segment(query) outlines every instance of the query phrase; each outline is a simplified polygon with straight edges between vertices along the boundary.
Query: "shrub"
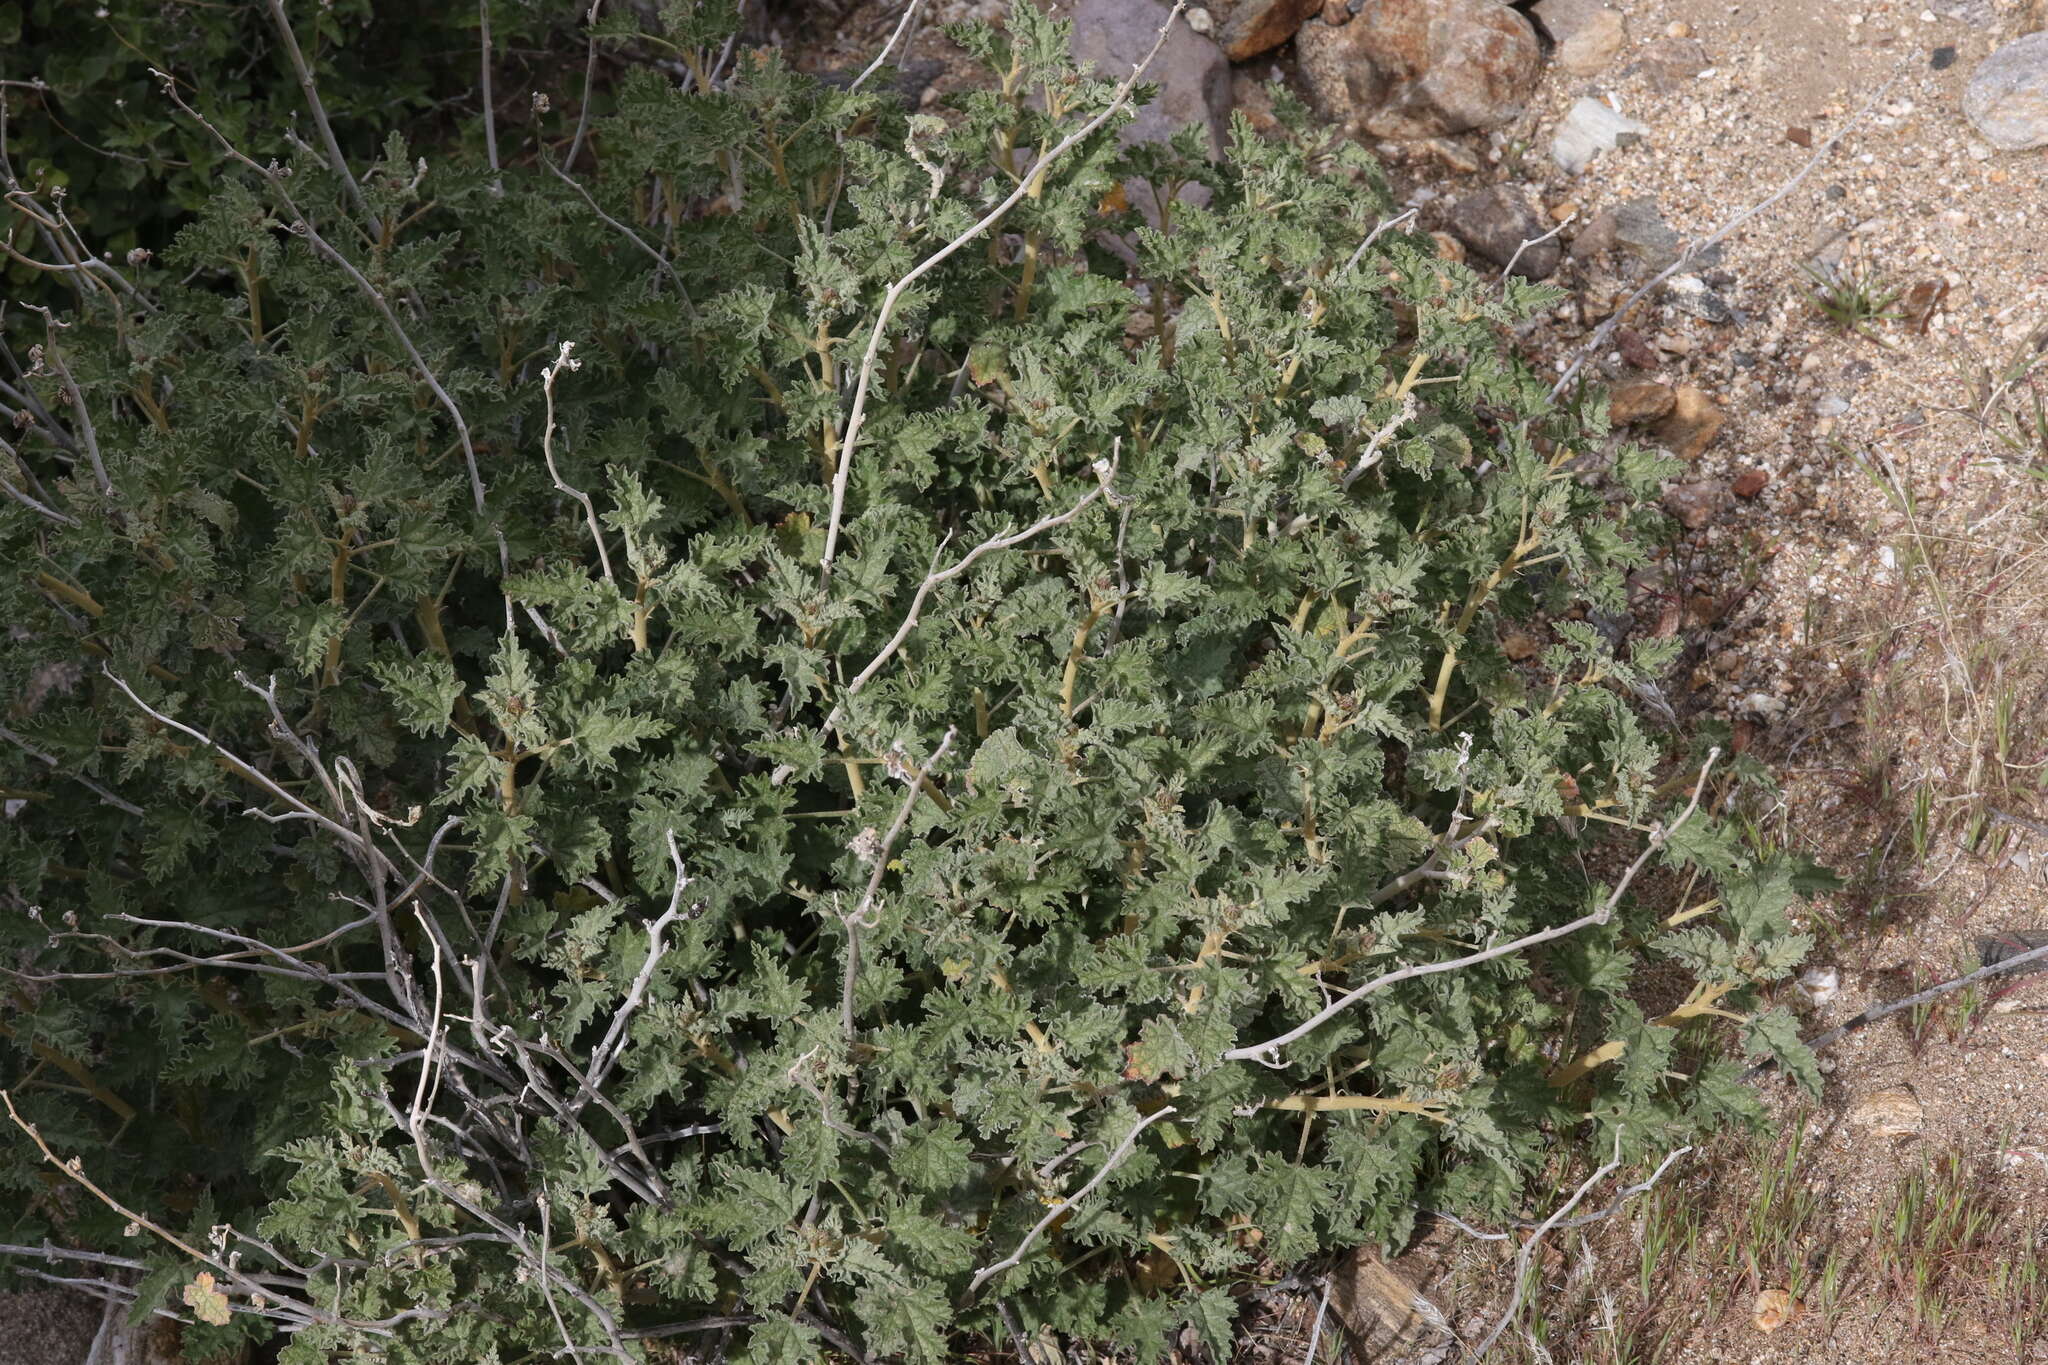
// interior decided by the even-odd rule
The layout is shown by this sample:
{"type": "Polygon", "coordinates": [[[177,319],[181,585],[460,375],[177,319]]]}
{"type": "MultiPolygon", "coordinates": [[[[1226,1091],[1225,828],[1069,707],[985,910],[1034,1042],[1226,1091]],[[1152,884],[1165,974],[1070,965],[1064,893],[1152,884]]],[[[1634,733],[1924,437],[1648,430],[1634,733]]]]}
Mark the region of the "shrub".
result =
{"type": "MultiPolygon", "coordinates": [[[[390,141],[355,189],[320,152],[242,154],[164,256],[83,272],[6,403],[4,857],[11,1242],[183,1318],[194,1359],[283,1326],[287,1361],[518,1359],[563,1348],[624,1359],[672,1335],[771,1361],[843,1353],[936,1360],[974,1338],[1053,1329],[1153,1360],[1183,1324],[1223,1349],[1236,1275],[1332,1247],[1407,1238],[1421,1205],[1505,1218],[1561,1153],[1652,1155],[1755,1104],[1701,1020],[1739,1018],[1746,1050],[1807,1064],[1783,1012],[1758,1013],[1757,984],[1784,976],[1804,947],[1785,918],[1803,872],[1744,854],[1639,726],[1621,690],[1665,661],[1666,644],[1617,655],[1572,609],[1619,607],[1670,461],[1632,446],[1596,473],[1574,457],[1605,433],[1599,405],[1557,409],[1497,336],[1556,294],[1515,280],[1488,286],[1397,225],[1379,173],[1352,145],[1236,132],[1221,162],[1189,143],[1118,153],[1124,90],[1068,66],[1065,28],[1021,5],[1007,26],[954,31],[998,79],[938,120],[748,52],[720,85],[629,76],[588,180],[554,169],[574,128],[543,111],[500,133],[503,169],[390,141]],[[1210,193],[1147,227],[1115,191],[1126,176],[1210,193]],[[1683,981],[1655,1018],[1636,989],[1651,970],[1683,981]],[[1517,663],[1499,638],[1539,628],[1555,642],[1517,663]],[[1641,900],[1631,882],[1651,859],[1675,871],[1641,900]]],[[[685,8],[665,36],[706,72],[721,31],[685,8]]]]}

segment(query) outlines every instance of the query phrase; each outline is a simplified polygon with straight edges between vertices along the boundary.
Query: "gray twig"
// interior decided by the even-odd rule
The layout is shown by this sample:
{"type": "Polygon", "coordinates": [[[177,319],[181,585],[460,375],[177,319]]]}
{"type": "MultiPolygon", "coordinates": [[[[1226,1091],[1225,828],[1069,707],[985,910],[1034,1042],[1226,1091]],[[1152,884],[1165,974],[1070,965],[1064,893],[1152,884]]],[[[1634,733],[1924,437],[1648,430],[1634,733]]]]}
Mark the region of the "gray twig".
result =
{"type": "Polygon", "coordinates": [[[880,51],[866,68],[848,84],[848,93],[856,92],[886,61],[891,53],[910,27],[923,0],[909,0],[897,25],[880,51]]]}
{"type": "Polygon", "coordinates": [[[1160,49],[1170,29],[1186,7],[1187,0],[1177,0],[1146,55],[1116,89],[1108,105],[1036,159],[1009,194],[978,221],[915,266],[888,288],[874,322],[854,387],[853,404],[837,453],[820,574],[821,584],[829,584],[855,450],[866,413],[867,396],[885,330],[902,296],[922,277],[993,226],[1040,184],[1047,169],[1070,149],[1093,134],[1128,103],[1138,81],[1160,49]]]}
{"type": "Polygon", "coordinates": [[[1539,1225],[1518,1251],[1514,1263],[1514,1282],[1508,1307],[1487,1335],[1471,1353],[1470,1358],[1476,1361],[1485,1355],[1518,1314],[1526,1289],[1529,1264],[1543,1237],[1560,1223],[1594,1186],[1618,1168],[1621,1133],[1617,1131],[1615,1137],[1615,1157],[1595,1171],[1557,1211],[1539,1225]]]}
{"type": "MultiPolygon", "coordinates": [[[[319,95],[313,74],[298,44],[284,9],[283,0],[269,0],[269,9],[323,142],[330,167],[347,189],[365,223],[371,222],[374,216],[342,153],[319,95]]],[[[168,77],[163,77],[167,90],[174,99],[178,99],[168,77]]]]}
{"type": "Polygon", "coordinates": [[[581,505],[585,514],[586,525],[595,544],[603,576],[607,582],[616,582],[603,536],[592,501],[587,494],[567,484],[563,479],[556,465],[552,448],[555,409],[554,388],[557,377],[563,369],[578,370],[582,364],[571,356],[575,342],[562,341],[557,356],[542,372],[546,408],[543,439],[544,460],[556,489],[571,497],[581,505]]]}
{"type": "MultiPolygon", "coordinates": [[[[1965,988],[1985,979],[2012,972],[2025,965],[2048,960],[2048,942],[2040,946],[1985,966],[1895,1001],[1872,1006],[1840,1025],[1806,1041],[1805,1046],[1811,1051],[1818,1051],[1832,1045],[1850,1032],[1889,1016],[1965,988]]],[[[1776,1065],[1775,1059],[1765,1059],[1744,1072],[1744,1080],[1754,1079],[1776,1065]]]]}
{"type": "Polygon", "coordinates": [[[1306,1036],[1366,996],[1401,981],[1465,968],[1577,933],[1580,929],[1606,923],[1633,881],[1649,861],[1696,812],[1709,773],[1721,750],[1714,748],[1703,765],[1690,802],[1669,826],[1655,826],[1640,856],[1631,864],[1600,908],[1564,924],[1531,933],[1463,957],[1438,962],[1413,964],[1375,978],[1337,998],[1315,1015],[1289,1031],[1260,1043],[1231,1049],[1222,1055],[1225,1061],[1254,1061],[1269,1067],[1279,1067],[1281,1050],[1306,1036]]]}
{"type": "Polygon", "coordinates": [[[851,1043],[854,1036],[854,991],[859,959],[859,931],[870,926],[869,917],[888,866],[890,852],[903,834],[927,776],[947,754],[958,732],[950,726],[939,746],[921,768],[912,768],[906,763],[902,765],[906,789],[905,796],[889,829],[875,852],[873,869],[863,896],[854,911],[842,917],[847,929],[847,943],[842,985],[841,1018],[843,1036],[851,1043]]]}
{"type": "Polygon", "coordinates": [[[1148,1126],[1178,1112],[1173,1106],[1166,1106],[1142,1118],[1135,1124],[1092,1177],[1073,1195],[1056,1203],[1037,1221],[1018,1245],[1008,1256],[975,1272],[963,1298],[971,1300],[988,1280],[1021,1263],[1023,1257],[1038,1238],[1055,1220],[1067,1215],[1090,1194],[1130,1155],[1138,1138],[1148,1126]]]}

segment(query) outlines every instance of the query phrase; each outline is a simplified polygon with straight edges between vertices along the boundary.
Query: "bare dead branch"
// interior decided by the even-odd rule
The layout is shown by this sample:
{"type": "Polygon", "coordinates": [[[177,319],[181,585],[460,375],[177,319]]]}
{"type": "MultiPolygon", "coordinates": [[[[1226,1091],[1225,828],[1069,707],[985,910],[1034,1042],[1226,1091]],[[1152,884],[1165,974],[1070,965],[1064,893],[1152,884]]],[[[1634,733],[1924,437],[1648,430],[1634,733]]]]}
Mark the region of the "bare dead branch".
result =
{"type": "Polygon", "coordinates": [[[367,846],[361,835],[310,806],[249,763],[221,746],[209,736],[158,711],[140,698],[126,681],[102,664],[102,673],[139,709],[158,723],[190,738],[223,760],[239,775],[251,781],[288,806],[297,814],[340,838],[357,852],[379,857],[377,851],[367,846]]]}
{"type": "MultiPolygon", "coordinates": [[[[1580,1228],[1608,1219],[1618,1213],[1631,1199],[1654,1188],[1675,1164],[1696,1149],[1688,1145],[1668,1153],[1652,1173],[1643,1180],[1622,1189],[1610,1203],[1599,1211],[1575,1216],[1552,1224],[1552,1230],[1559,1231],[1580,1228]]],[[[1488,1241],[1505,1241],[1514,1235],[1510,1232],[1487,1232],[1474,1227],[1453,1215],[1441,1210],[1418,1208],[1419,1213],[1444,1221],[1475,1240],[1488,1241]]],[[[1543,1222],[1516,1218],[1512,1223],[1515,1228],[1526,1230],[1542,1227],[1543,1222]]]]}
{"type": "Polygon", "coordinates": [[[882,48],[868,66],[851,81],[847,88],[849,93],[855,93],[885,63],[893,50],[904,37],[920,7],[922,0],[909,0],[897,25],[882,48]]]}
{"type": "MultiPolygon", "coordinates": [[[[350,170],[333,132],[312,72],[303,55],[284,9],[283,0],[269,0],[270,12],[324,145],[330,167],[347,189],[366,225],[375,217],[350,170]]],[[[167,92],[178,98],[165,77],[167,92]]]]}
{"type": "Polygon", "coordinates": [[[0,738],[13,744],[31,757],[88,788],[105,803],[131,816],[142,817],[145,813],[141,808],[119,797],[91,779],[65,769],[55,757],[38,749],[4,726],[0,726],[0,738]]]}
{"type": "Polygon", "coordinates": [[[1044,175],[1053,163],[1104,125],[1127,105],[1138,81],[1159,51],[1169,31],[1186,7],[1187,0],[1177,0],[1147,54],[1115,89],[1111,101],[1099,112],[1038,157],[1010,193],[977,222],[919,263],[887,289],[873,325],[855,383],[853,404],[835,462],[825,544],[820,564],[820,584],[829,584],[856,445],[865,417],[868,391],[886,328],[901,298],[915,282],[985,232],[1041,184],[1044,175]]]}
{"type": "MultiPolygon", "coordinates": [[[[179,95],[170,76],[152,67],[150,72],[162,82],[168,98],[212,135],[232,159],[261,176],[295,220],[286,226],[343,271],[370,302],[412,361],[414,366],[456,428],[463,449],[475,510],[481,516],[485,509],[485,492],[469,427],[461,411],[433,371],[386,300],[358,269],[320,234],[312,220],[291,197],[276,169],[260,165],[234,145],[224,134],[179,95]]],[[[340,172],[360,202],[360,193],[342,165],[340,172]]],[[[281,0],[270,1],[282,24],[281,0]]],[[[504,546],[500,535],[501,560],[504,546]]]]}
{"type": "Polygon", "coordinates": [[[600,220],[625,237],[655,262],[658,271],[669,279],[683,300],[688,311],[695,315],[694,305],[685,286],[666,257],[631,228],[605,212],[583,185],[567,173],[542,157],[543,164],[573,189],[600,220]]]}
{"type": "MultiPolygon", "coordinates": [[[[1070,522],[1100,497],[1115,499],[1113,484],[1117,466],[1112,460],[1097,460],[1093,467],[1098,484],[1066,511],[1043,519],[1017,532],[996,536],[979,544],[948,568],[929,572],[914,595],[912,603],[897,631],[865,668],[846,687],[846,697],[855,696],[894,655],[915,628],[930,591],[965,572],[984,555],[1018,545],[1045,532],[1070,522]]],[[[826,722],[827,729],[837,724],[842,710],[836,707],[826,722]]]]}
{"type": "MultiPolygon", "coordinates": [[[[1973,985],[1978,982],[2034,963],[2048,961],[2048,944],[2044,944],[1894,1001],[1872,1006],[1840,1025],[1806,1041],[1806,1048],[1816,1052],[1832,1045],[1848,1034],[1868,1024],[1973,985]]],[[[1754,1079],[1776,1066],[1775,1059],[1766,1059],[1744,1072],[1744,1080],[1754,1079]]]]}
{"type": "Polygon", "coordinates": [[[1411,208],[1401,213],[1380,221],[1371,230],[1337,273],[1339,278],[1349,274],[1358,264],[1367,250],[1380,235],[1402,225],[1415,218],[1419,210],[1411,208]]]}
{"type": "Polygon", "coordinates": [[[675,841],[674,830],[665,831],[666,846],[674,871],[670,902],[663,914],[647,927],[649,941],[648,954],[599,1045],[592,1055],[585,1081],[586,1090],[595,1091],[602,1086],[625,1047],[628,1027],[645,994],[665,950],[661,934],[681,916],[683,892],[691,883],[675,841]]]}
{"type": "Polygon", "coordinates": [[[900,767],[907,791],[892,823],[875,851],[873,870],[861,900],[851,913],[842,916],[847,932],[846,958],[843,969],[841,1011],[842,1034],[850,1044],[854,1038],[854,992],[859,960],[859,935],[863,928],[872,926],[869,917],[888,866],[890,853],[906,827],[927,776],[945,757],[958,733],[950,726],[940,744],[920,770],[904,763],[900,767]]]}
{"type": "Polygon", "coordinates": [[[1621,1134],[1617,1131],[1615,1137],[1615,1156],[1592,1174],[1558,1210],[1535,1229],[1517,1252],[1513,1272],[1513,1285],[1509,1304],[1488,1334],[1468,1357],[1475,1361],[1484,1356],[1515,1318],[1525,1295],[1529,1264],[1541,1241],[1585,1196],[1591,1189],[1619,1167],[1621,1134]]]}
{"type": "Polygon", "coordinates": [[[1721,750],[1715,748],[1702,768],[1689,803],[1669,826],[1655,826],[1643,850],[1598,909],[1564,924],[1528,934],[1462,957],[1439,962],[1415,964],[1379,976],[1337,998],[1310,1019],[1280,1035],[1257,1044],[1232,1049],[1222,1054],[1225,1061],[1252,1061],[1270,1067],[1281,1067],[1280,1052],[1368,995],[1399,982],[1472,966],[1570,935],[1588,927],[1606,923],[1635,878],[1649,861],[1696,812],[1709,774],[1721,750]]]}
{"type": "Polygon", "coordinates": [[[554,384],[562,369],[579,370],[582,363],[571,356],[575,342],[562,341],[556,358],[542,371],[546,408],[543,441],[544,459],[556,489],[575,499],[583,507],[587,527],[595,544],[604,579],[608,582],[616,582],[592,501],[587,494],[566,484],[555,463],[552,447],[554,425],[554,384]]]}
{"type": "Polygon", "coordinates": [[[1555,225],[1552,229],[1536,237],[1522,240],[1517,246],[1508,263],[1502,268],[1501,284],[1504,291],[1522,254],[1530,247],[1539,245],[1552,239],[1577,217],[1576,210],[1555,225]]]}
{"type": "Polygon", "coordinates": [[[1071,1215],[1074,1208],[1084,1200],[1130,1155],[1138,1138],[1147,1127],[1177,1112],[1173,1106],[1166,1106],[1142,1118],[1135,1124],[1092,1177],[1073,1195],[1056,1203],[1037,1221],[1018,1245],[1008,1256],[975,1272],[962,1300],[972,1300],[984,1283],[1005,1271],[1018,1265],[1035,1241],[1056,1220],[1071,1215]]]}
{"type": "Polygon", "coordinates": [[[56,322],[47,308],[36,305],[29,305],[33,311],[41,312],[45,318],[48,340],[41,357],[54,371],[63,385],[77,419],[78,433],[94,475],[95,482],[102,494],[110,497],[114,495],[114,489],[102,458],[94,426],[84,397],[62,357],[61,349],[56,344],[54,329],[67,325],[56,322]]]}
{"type": "Polygon", "coordinates": [[[500,168],[497,144],[492,62],[493,52],[490,21],[490,0],[478,0],[480,35],[480,82],[487,162],[494,176],[492,191],[494,196],[503,195],[502,181],[496,178],[500,168]]]}
{"type": "Polygon", "coordinates": [[[588,45],[583,95],[576,128],[570,147],[564,158],[563,171],[573,168],[582,147],[589,121],[598,56],[595,26],[603,0],[592,0],[586,18],[586,24],[590,31],[588,45]]]}

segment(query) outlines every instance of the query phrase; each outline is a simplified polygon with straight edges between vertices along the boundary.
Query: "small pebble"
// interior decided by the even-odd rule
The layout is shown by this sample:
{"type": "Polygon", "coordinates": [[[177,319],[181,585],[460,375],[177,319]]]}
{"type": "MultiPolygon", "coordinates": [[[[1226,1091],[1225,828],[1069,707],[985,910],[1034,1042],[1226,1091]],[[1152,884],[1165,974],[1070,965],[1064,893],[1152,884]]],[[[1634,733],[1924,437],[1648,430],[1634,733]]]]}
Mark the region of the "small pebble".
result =
{"type": "Polygon", "coordinates": [[[1937,71],[1945,70],[1954,65],[1958,54],[1954,46],[1942,46],[1934,49],[1931,55],[1930,62],[1931,68],[1937,71]]]}

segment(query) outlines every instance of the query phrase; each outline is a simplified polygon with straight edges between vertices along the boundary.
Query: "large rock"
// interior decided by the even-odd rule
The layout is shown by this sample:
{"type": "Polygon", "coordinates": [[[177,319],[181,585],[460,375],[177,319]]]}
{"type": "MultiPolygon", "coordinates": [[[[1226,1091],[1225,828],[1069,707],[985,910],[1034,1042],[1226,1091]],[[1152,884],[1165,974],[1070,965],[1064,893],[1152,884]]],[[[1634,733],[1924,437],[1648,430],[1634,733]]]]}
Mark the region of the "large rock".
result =
{"type": "Polygon", "coordinates": [[[1324,113],[1374,137],[1397,140],[1436,138],[1507,123],[1523,111],[1540,74],[1541,54],[1535,31],[1526,17],[1496,0],[1368,0],[1349,24],[1333,28],[1318,17],[1301,26],[1297,36],[1303,74],[1324,113]]]}
{"type": "MultiPolygon", "coordinates": [[[[1119,134],[1123,144],[1165,140],[1190,123],[1207,126],[1213,150],[1220,153],[1225,143],[1231,102],[1230,68],[1221,48],[1212,40],[1195,33],[1185,24],[1177,21],[1143,77],[1160,91],[1119,134]]],[[[1100,79],[1120,80],[1146,56],[1172,9],[1160,0],[1077,0],[1072,11],[1074,26],[1073,54],[1078,60],[1094,63],[1100,79]]]]}
{"type": "Polygon", "coordinates": [[[2025,35],[1991,53],[1975,70],[1962,97],[1964,113],[1979,132],[1997,148],[2016,151],[2048,146],[2048,31],[2025,35]]]}
{"type": "Polygon", "coordinates": [[[1231,61],[1244,61],[1279,46],[1292,37],[1304,20],[1322,10],[1322,0],[1239,0],[1217,35],[1225,53],[1231,61]]]}

